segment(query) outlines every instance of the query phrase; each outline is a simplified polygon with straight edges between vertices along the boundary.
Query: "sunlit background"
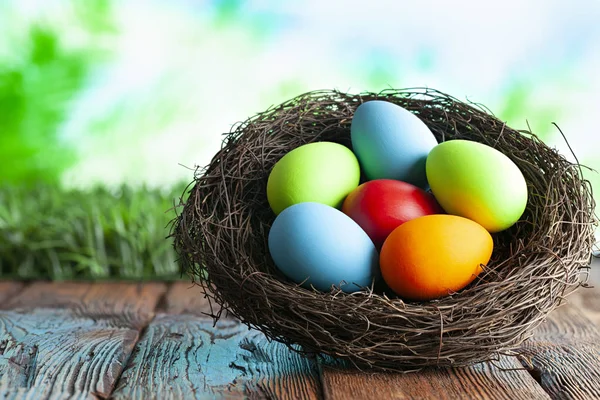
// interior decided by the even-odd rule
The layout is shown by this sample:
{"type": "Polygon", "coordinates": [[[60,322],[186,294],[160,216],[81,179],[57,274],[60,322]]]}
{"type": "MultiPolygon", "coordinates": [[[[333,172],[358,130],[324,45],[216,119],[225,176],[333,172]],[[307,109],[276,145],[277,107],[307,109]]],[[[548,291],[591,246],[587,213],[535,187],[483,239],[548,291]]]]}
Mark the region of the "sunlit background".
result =
{"type": "MultiPolygon", "coordinates": [[[[600,170],[598,116],[600,112],[600,4],[598,0],[508,0],[492,2],[468,1],[379,1],[183,0],[126,1],[108,0],[0,0],[0,181],[4,184],[27,184],[37,182],[71,188],[138,186],[167,189],[192,179],[194,166],[207,164],[220,145],[222,135],[235,123],[301,93],[317,89],[335,89],[352,92],[423,86],[439,89],[458,98],[484,104],[513,128],[529,128],[574,161],[564,140],[552,123],[559,125],[581,163],[600,170]]],[[[586,175],[600,193],[600,175],[586,170],[586,175]]]]}
{"type": "Polygon", "coordinates": [[[187,167],[206,164],[233,123],[309,89],[333,88],[354,92],[418,86],[427,86],[445,91],[457,97],[483,103],[512,127],[523,128],[528,125],[548,142],[566,151],[563,141],[550,122],[556,122],[566,134],[581,162],[600,168],[595,149],[600,142],[596,120],[600,107],[600,2],[592,0],[561,1],[555,0],[485,2],[463,1],[422,1],[418,2],[372,1],[367,4],[342,1],[236,1],[94,1],[2,0],[0,11],[0,179],[11,181],[44,179],[82,187],[94,184],[140,183],[161,186],[192,177],[187,167]]]}

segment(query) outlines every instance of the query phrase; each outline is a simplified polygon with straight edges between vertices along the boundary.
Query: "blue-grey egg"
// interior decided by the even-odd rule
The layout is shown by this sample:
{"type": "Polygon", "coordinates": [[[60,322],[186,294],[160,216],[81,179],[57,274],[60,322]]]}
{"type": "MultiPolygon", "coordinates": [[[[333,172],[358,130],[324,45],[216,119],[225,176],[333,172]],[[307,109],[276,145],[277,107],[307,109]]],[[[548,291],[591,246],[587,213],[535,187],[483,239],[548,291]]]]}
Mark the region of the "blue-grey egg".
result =
{"type": "Polygon", "coordinates": [[[319,203],[305,202],[293,205],[282,211],[275,220],[270,230],[268,240],[269,251],[274,262],[281,272],[291,280],[308,288],[312,285],[318,290],[327,292],[334,285],[349,293],[357,291],[372,284],[373,280],[379,279],[379,256],[374,244],[364,230],[347,215],[333,207],[319,203]]]}
{"type": "Polygon", "coordinates": [[[351,125],[351,138],[354,151],[366,176],[369,180],[380,179],[393,179],[411,183],[424,189],[428,187],[426,175],[425,161],[430,150],[437,145],[437,141],[432,133],[422,120],[409,111],[397,105],[387,101],[373,100],[361,104],[355,111],[351,125]]]}

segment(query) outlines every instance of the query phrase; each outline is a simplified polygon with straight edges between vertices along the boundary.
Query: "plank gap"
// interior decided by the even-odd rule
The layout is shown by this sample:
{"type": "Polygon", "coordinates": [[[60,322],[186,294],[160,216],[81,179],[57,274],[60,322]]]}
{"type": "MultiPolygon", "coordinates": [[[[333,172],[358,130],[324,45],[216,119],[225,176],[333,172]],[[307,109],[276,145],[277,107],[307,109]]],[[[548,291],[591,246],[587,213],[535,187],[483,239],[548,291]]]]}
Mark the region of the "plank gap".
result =
{"type": "Polygon", "coordinates": [[[210,315],[210,307],[200,287],[189,282],[180,281],[171,284],[156,310],[156,316],[143,332],[135,346],[111,396],[115,399],[210,398],[291,398],[322,399],[317,360],[304,358],[288,349],[284,344],[269,341],[260,331],[252,330],[238,320],[224,315],[216,323],[210,315]]]}
{"type": "MultiPolygon", "coordinates": [[[[164,308],[164,313],[169,314],[175,314],[180,315],[187,314],[205,318],[212,318],[212,314],[219,314],[220,306],[213,301],[211,305],[205,296],[201,287],[197,284],[187,281],[174,282],[170,287],[165,297],[164,308]]],[[[220,319],[226,318],[235,319],[223,310],[220,319]]]]}
{"type": "Polygon", "coordinates": [[[31,398],[59,398],[95,393],[107,394],[114,384],[115,377],[122,368],[126,357],[131,350],[137,332],[129,327],[117,326],[105,319],[94,319],[82,317],[67,309],[37,309],[24,313],[17,310],[5,311],[0,315],[0,340],[3,344],[4,351],[0,358],[0,398],[19,396],[31,398]]]}
{"type": "Polygon", "coordinates": [[[159,299],[166,291],[166,285],[159,283],[61,283],[35,282],[21,290],[19,295],[12,296],[8,302],[14,309],[0,312],[0,342],[4,349],[0,359],[0,398],[100,398],[110,396],[140,337],[140,332],[155,316],[154,311],[159,299]]]}
{"type": "MultiPolygon", "coordinates": [[[[316,392],[318,400],[325,400],[327,399],[325,387],[326,384],[324,374],[324,369],[322,364],[319,359],[319,357],[317,357],[316,362],[316,367],[318,376],[319,384],[316,392]]],[[[384,399],[380,399],[378,400],[382,400],[384,399]]]]}
{"type": "MultiPolygon", "coordinates": [[[[166,290],[162,293],[158,299],[154,309],[155,314],[159,313],[163,313],[167,310],[168,300],[168,295],[170,292],[174,284],[175,283],[171,282],[167,284],[166,290]]],[[[144,330],[146,329],[148,325],[144,326],[144,330]]]]}
{"type": "MultiPolygon", "coordinates": [[[[519,361],[529,371],[533,378],[539,381],[541,387],[553,398],[600,398],[600,333],[597,327],[587,316],[586,307],[581,307],[582,297],[591,294],[588,289],[580,290],[568,296],[568,301],[549,314],[546,320],[536,328],[532,337],[522,345],[519,351],[519,361]]],[[[597,310],[600,298],[595,298],[588,308],[597,310]]]]}
{"type": "Polygon", "coordinates": [[[157,314],[156,319],[151,323],[132,353],[132,358],[113,394],[113,399],[148,399],[181,398],[201,399],[208,398],[248,398],[317,399],[319,381],[314,362],[290,351],[284,344],[268,341],[259,331],[251,330],[236,320],[222,319],[214,327],[212,319],[198,317],[188,314],[179,315],[157,314]]]}
{"type": "Polygon", "coordinates": [[[111,389],[109,394],[105,397],[99,397],[99,399],[104,400],[113,398],[113,394],[117,388],[121,384],[121,380],[123,376],[124,371],[130,367],[130,363],[134,360],[134,355],[139,345],[141,339],[145,337],[148,330],[153,321],[156,319],[156,315],[161,315],[158,312],[158,306],[162,300],[166,297],[166,290],[157,303],[156,311],[146,325],[141,328],[138,332],[137,336],[134,341],[133,345],[123,364],[123,367],[116,378],[114,383],[111,389]]]}
{"type": "MultiPolygon", "coordinates": [[[[542,376],[540,371],[530,367],[523,360],[519,360],[523,366],[523,367],[531,376],[540,386],[542,385],[542,376]]],[[[542,387],[545,390],[543,386],[542,387]]]]}

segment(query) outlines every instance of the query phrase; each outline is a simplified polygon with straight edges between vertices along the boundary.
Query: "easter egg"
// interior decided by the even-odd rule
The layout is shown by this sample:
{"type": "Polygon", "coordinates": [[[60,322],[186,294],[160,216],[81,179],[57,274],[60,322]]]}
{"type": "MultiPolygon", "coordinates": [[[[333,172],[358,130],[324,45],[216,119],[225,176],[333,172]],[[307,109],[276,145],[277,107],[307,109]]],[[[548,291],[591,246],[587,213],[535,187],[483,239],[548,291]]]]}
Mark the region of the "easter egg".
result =
{"type": "Polygon", "coordinates": [[[386,179],[379,179],[363,183],[350,193],[345,200],[341,210],[359,224],[372,240],[379,249],[387,237],[394,229],[405,222],[424,215],[443,213],[443,211],[431,193],[406,182],[386,179]]]}
{"type": "Polygon", "coordinates": [[[437,145],[437,141],[425,123],[412,113],[399,106],[387,101],[373,100],[361,104],[355,111],[351,124],[351,137],[353,149],[367,178],[371,180],[384,178],[404,181],[423,188],[427,187],[425,167],[426,158],[430,150],[437,145]]]}
{"type": "Polygon", "coordinates": [[[267,196],[269,204],[273,211],[278,214],[286,208],[294,204],[305,202],[316,202],[335,207],[340,207],[346,196],[358,186],[360,178],[360,168],[357,158],[351,150],[343,145],[331,142],[315,142],[298,147],[287,153],[274,165],[267,182],[267,196]]]}
{"type": "Polygon", "coordinates": [[[385,241],[380,254],[380,264],[382,277],[389,287],[402,298],[412,300],[431,300],[451,294],[463,288],[473,281],[482,270],[482,266],[488,263],[493,250],[493,241],[489,232],[476,222],[459,216],[440,214],[420,217],[402,224],[391,233],[385,241]]]}
{"type": "Polygon", "coordinates": [[[429,154],[426,164],[427,177],[432,191],[438,201],[447,213],[465,217],[477,222],[491,232],[498,232],[508,228],[518,221],[526,208],[528,195],[526,181],[518,166],[504,154],[494,148],[477,142],[464,140],[452,140],[437,145],[429,154]]]}
{"type": "Polygon", "coordinates": [[[370,285],[379,276],[378,253],[370,238],[354,221],[339,210],[321,203],[307,202],[294,205],[287,208],[276,217],[269,232],[268,241],[269,252],[275,264],[281,272],[291,280],[308,288],[312,286],[321,291],[329,291],[333,285],[349,293],[370,285]]]}

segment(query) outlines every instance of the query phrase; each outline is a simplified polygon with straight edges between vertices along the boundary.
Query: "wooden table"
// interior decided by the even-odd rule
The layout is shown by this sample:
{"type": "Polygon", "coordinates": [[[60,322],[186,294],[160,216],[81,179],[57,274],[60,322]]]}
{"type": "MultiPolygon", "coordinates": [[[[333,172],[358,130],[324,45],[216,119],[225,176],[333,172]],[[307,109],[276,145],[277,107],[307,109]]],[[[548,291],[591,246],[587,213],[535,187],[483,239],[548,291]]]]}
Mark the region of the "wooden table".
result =
{"type": "Polygon", "coordinates": [[[96,283],[0,282],[0,399],[93,398],[140,399],[219,398],[368,399],[503,399],[600,398],[600,289],[585,289],[568,298],[568,304],[556,310],[523,348],[531,355],[531,363],[526,370],[516,358],[505,357],[495,364],[481,364],[461,369],[434,369],[408,374],[378,374],[334,370],[312,359],[303,358],[232,319],[223,319],[213,326],[213,320],[203,314],[207,307],[197,287],[190,287],[189,282],[165,283],[96,283]]]}

